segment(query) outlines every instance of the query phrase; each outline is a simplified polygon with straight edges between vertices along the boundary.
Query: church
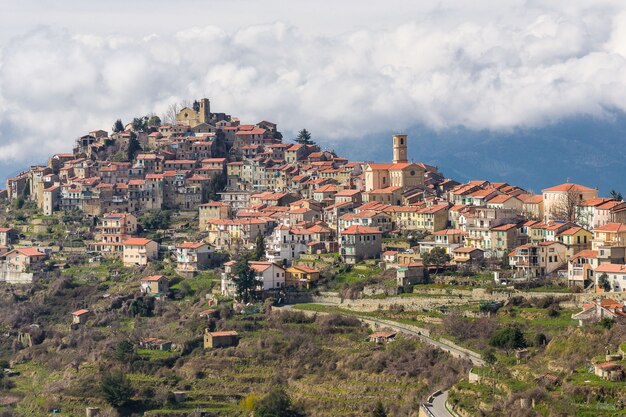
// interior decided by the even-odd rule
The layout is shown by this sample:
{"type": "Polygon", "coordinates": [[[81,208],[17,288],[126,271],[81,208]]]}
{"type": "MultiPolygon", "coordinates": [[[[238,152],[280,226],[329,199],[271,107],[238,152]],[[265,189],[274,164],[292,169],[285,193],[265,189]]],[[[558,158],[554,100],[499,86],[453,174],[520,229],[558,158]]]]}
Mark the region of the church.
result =
{"type": "Polygon", "coordinates": [[[199,101],[199,109],[200,110],[196,111],[188,107],[184,107],[180,110],[176,116],[176,120],[177,124],[182,124],[187,125],[192,128],[196,126],[204,123],[208,124],[211,120],[210,103],[209,99],[204,98],[199,101]]]}
{"type": "Polygon", "coordinates": [[[407,156],[408,152],[408,136],[404,134],[397,134],[393,136],[393,159],[392,163],[385,164],[371,163],[365,167],[365,191],[369,192],[390,187],[400,187],[402,191],[424,184],[425,169],[419,164],[408,162],[407,156]]]}

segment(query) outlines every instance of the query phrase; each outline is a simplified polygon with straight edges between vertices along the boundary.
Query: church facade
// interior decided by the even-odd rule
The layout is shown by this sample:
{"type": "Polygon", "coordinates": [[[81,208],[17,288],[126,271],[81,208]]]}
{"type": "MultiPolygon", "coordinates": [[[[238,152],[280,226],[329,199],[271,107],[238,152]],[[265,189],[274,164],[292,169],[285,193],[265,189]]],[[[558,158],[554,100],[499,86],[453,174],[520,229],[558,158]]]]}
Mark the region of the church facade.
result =
{"type": "Polygon", "coordinates": [[[208,124],[211,120],[210,103],[209,99],[204,98],[199,101],[199,109],[200,110],[196,111],[191,108],[187,107],[183,107],[177,114],[176,119],[177,124],[182,124],[190,126],[192,128],[202,124],[208,124]]]}
{"type": "Polygon", "coordinates": [[[424,185],[424,179],[425,169],[421,166],[415,163],[409,162],[407,158],[408,150],[408,135],[397,134],[393,136],[393,159],[392,163],[385,164],[371,163],[365,167],[365,191],[368,192],[389,187],[399,187],[404,190],[420,185],[424,185]]]}

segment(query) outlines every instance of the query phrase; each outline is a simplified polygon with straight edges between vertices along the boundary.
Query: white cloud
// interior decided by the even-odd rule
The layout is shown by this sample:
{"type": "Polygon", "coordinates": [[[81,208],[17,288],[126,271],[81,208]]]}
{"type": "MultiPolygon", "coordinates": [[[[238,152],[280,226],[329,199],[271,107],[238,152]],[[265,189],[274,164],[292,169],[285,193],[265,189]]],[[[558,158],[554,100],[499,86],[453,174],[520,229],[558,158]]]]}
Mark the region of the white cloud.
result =
{"type": "MultiPolygon", "coordinates": [[[[74,138],[87,131],[99,128],[109,129],[116,117],[128,121],[134,116],[155,112],[160,115],[172,101],[208,96],[214,110],[228,112],[250,122],[266,119],[275,120],[287,134],[305,126],[318,136],[332,141],[421,124],[438,129],[464,126],[473,129],[505,130],[530,126],[540,126],[576,115],[606,116],[610,110],[626,110],[626,7],[617,2],[553,2],[550,8],[528,2],[517,2],[491,10],[487,2],[468,8],[464,2],[447,2],[444,6],[395,17],[394,23],[368,28],[366,22],[340,34],[313,34],[296,23],[283,22],[248,24],[234,28],[224,25],[181,27],[176,31],[162,30],[158,22],[138,32],[129,26],[127,33],[106,34],[84,31],[77,33],[57,27],[39,27],[6,41],[0,52],[0,161],[41,161],[52,152],[70,149],[74,138]]],[[[375,11],[368,7],[364,14],[371,19],[375,11]]]]}

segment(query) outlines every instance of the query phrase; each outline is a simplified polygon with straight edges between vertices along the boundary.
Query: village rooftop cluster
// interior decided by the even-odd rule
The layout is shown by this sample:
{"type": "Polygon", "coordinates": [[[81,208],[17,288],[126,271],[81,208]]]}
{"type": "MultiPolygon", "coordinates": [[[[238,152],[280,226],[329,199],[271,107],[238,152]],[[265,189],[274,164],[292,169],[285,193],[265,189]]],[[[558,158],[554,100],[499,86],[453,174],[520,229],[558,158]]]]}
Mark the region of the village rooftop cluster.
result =
{"type": "MultiPolygon", "coordinates": [[[[120,258],[126,266],[146,266],[169,250],[175,256],[180,274],[192,275],[207,268],[216,253],[231,255],[255,247],[261,236],[264,247],[264,259],[249,262],[259,281],[259,292],[295,286],[310,288],[319,278],[319,271],[297,261],[302,255],[336,254],[345,265],[376,259],[387,269],[397,269],[398,288],[421,283],[433,267],[454,269],[504,259],[512,271],[509,281],[556,276],[583,290],[598,293],[626,291],[626,204],[619,195],[600,197],[597,188],[571,183],[549,185],[539,195],[506,183],[474,179],[463,184],[445,176],[437,167],[408,160],[410,138],[403,134],[394,134],[389,143],[391,163],[353,162],[315,144],[305,133],[298,143],[285,143],[276,123],[265,121],[246,125],[228,114],[211,112],[209,99],[202,99],[178,111],[173,124],[160,124],[158,119],[120,126],[112,133],[99,129],[77,139],[73,152],[51,155],[46,166],[35,166],[8,180],[0,198],[32,200],[45,216],[61,211],[79,213],[93,220],[94,239],[87,244],[87,253],[120,258]],[[198,213],[197,231],[205,237],[166,248],[139,231],[137,217],[143,213],[165,209],[198,213]]],[[[39,264],[56,254],[47,248],[24,247],[19,244],[19,231],[9,228],[0,229],[1,270],[3,281],[26,282],[39,264]]],[[[224,263],[221,295],[235,295],[233,261],[224,263]]],[[[148,293],[161,293],[166,284],[157,277],[143,277],[142,284],[148,293]]],[[[603,305],[586,306],[586,318],[599,308],[615,315],[623,314],[623,304],[606,309],[603,305]]]]}

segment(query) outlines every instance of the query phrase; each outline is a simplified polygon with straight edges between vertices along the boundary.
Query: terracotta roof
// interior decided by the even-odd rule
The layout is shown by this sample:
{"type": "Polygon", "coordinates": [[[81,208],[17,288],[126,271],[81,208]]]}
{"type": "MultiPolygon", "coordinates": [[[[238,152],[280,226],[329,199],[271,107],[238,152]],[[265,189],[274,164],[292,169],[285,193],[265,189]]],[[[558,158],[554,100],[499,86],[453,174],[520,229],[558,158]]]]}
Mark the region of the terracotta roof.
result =
{"type": "Polygon", "coordinates": [[[622,366],[613,362],[605,362],[607,363],[596,364],[595,367],[604,370],[613,370],[622,368],[622,366]]]}
{"type": "Polygon", "coordinates": [[[482,251],[484,250],[478,248],[472,247],[460,247],[455,249],[454,248],[453,252],[462,253],[470,253],[477,250],[482,251]]]}
{"type": "Polygon", "coordinates": [[[26,247],[24,248],[16,248],[12,251],[7,254],[7,255],[14,252],[17,252],[25,256],[30,257],[39,257],[47,255],[35,248],[30,247],[26,247]]]}
{"type": "Polygon", "coordinates": [[[123,242],[123,245],[134,246],[143,246],[153,241],[149,239],[143,238],[129,238],[123,242]]]}
{"type": "Polygon", "coordinates": [[[570,260],[572,260],[578,258],[597,258],[599,255],[599,251],[595,250],[582,250],[571,257],[570,260]]]}
{"type": "Polygon", "coordinates": [[[78,316],[86,314],[90,312],[90,310],[86,309],[80,309],[82,310],[78,310],[71,313],[73,315],[78,316]]]}
{"type": "Polygon", "coordinates": [[[204,243],[205,242],[183,242],[183,243],[176,246],[176,248],[185,249],[197,249],[208,244],[204,243]]]}
{"type": "Polygon", "coordinates": [[[563,184],[544,189],[543,192],[564,192],[573,191],[577,192],[596,191],[595,189],[577,184],[570,183],[563,184]]]}
{"type": "Polygon", "coordinates": [[[580,227],[576,226],[577,227],[572,227],[558,234],[561,235],[573,235],[579,232],[580,231],[586,231],[586,230],[580,227]]]}
{"type": "Polygon", "coordinates": [[[508,195],[497,195],[488,201],[489,204],[494,204],[503,203],[515,197],[508,195]]]}
{"type": "Polygon", "coordinates": [[[209,332],[207,333],[214,337],[227,336],[238,336],[238,333],[235,331],[220,331],[216,332],[209,332]]]}
{"type": "Polygon", "coordinates": [[[155,282],[160,280],[164,277],[161,275],[153,275],[155,276],[150,276],[142,278],[141,277],[141,281],[151,282],[155,282]]]}
{"type": "Polygon", "coordinates": [[[618,233],[626,232],[626,224],[622,223],[615,223],[611,222],[604,225],[600,227],[594,229],[594,231],[607,232],[620,232],[618,233]]]}
{"type": "Polygon", "coordinates": [[[613,264],[605,263],[600,265],[595,269],[596,274],[597,273],[604,273],[602,272],[609,273],[626,273],[626,265],[618,264],[613,264]]]}
{"type": "Polygon", "coordinates": [[[427,214],[432,214],[438,212],[442,210],[448,209],[448,207],[449,207],[447,203],[444,204],[434,205],[420,210],[420,213],[427,214]]]}
{"type": "Polygon", "coordinates": [[[369,234],[382,234],[382,232],[376,229],[358,225],[353,225],[340,232],[342,233],[340,234],[347,235],[369,234]]]}
{"type": "Polygon", "coordinates": [[[495,227],[494,227],[490,230],[495,231],[507,231],[517,227],[517,224],[505,224],[495,227]]]}
{"type": "Polygon", "coordinates": [[[263,272],[272,266],[272,263],[268,262],[256,261],[248,261],[250,268],[256,272],[263,272]]]}
{"type": "Polygon", "coordinates": [[[295,265],[291,267],[307,273],[318,273],[319,271],[317,269],[311,268],[307,266],[301,265],[295,265]]]}
{"type": "Polygon", "coordinates": [[[596,197],[594,198],[588,199],[583,201],[578,204],[580,206],[598,206],[610,201],[615,201],[614,199],[610,198],[602,198],[596,197]]]}

